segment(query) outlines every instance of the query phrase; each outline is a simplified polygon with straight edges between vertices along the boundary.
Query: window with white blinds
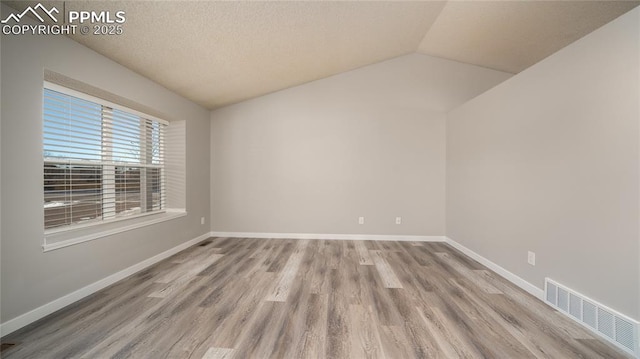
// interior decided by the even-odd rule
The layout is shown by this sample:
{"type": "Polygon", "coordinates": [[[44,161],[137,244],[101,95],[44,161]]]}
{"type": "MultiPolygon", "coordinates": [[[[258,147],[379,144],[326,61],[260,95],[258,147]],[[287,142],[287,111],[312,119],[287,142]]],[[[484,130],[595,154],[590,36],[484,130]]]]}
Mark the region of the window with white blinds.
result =
{"type": "Polygon", "coordinates": [[[159,212],[165,209],[164,135],[166,122],[114,104],[52,84],[46,83],[44,89],[43,132],[44,184],[44,225],[47,230],[63,229],[159,212]]]}

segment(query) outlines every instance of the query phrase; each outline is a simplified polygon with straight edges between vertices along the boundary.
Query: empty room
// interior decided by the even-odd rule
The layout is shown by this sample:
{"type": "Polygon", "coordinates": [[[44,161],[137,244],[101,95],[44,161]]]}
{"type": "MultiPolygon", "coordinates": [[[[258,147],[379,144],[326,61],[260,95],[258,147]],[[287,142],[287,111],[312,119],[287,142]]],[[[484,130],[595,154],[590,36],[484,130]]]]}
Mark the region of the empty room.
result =
{"type": "Polygon", "coordinates": [[[196,358],[390,358],[640,358],[640,1],[166,1],[0,1],[0,357],[9,359],[196,358]]]}

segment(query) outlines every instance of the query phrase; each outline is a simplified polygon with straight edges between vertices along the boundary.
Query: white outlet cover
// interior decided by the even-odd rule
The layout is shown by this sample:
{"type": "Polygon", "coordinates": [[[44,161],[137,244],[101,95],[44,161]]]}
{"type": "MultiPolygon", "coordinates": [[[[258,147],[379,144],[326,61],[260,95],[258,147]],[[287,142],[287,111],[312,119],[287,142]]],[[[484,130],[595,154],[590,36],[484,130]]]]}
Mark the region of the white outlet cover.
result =
{"type": "Polygon", "coordinates": [[[402,218],[400,217],[396,217],[395,222],[395,223],[399,225],[400,224],[402,223],[402,218]]]}
{"type": "Polygon", "coordinates": [[[528,255],[527,259],[529,264],[535,266],[536,256],[534,252],[528,251],[528,255]]]}
{"type": "Polygon", "coordinates": [[[358,219],[358,223],[360,224],[364,224],[365,220],[365,217],[359,217],[358,219]]]}

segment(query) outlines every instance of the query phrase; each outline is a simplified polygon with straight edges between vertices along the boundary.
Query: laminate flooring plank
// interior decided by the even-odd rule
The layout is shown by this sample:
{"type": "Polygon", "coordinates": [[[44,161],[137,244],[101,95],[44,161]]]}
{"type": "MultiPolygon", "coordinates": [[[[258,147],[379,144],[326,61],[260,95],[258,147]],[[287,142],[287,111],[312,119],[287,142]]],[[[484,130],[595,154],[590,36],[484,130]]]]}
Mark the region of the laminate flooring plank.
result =
{"type": "Polygon", "coordinates": [[[423,247],[427,249],[432,253],[445,253],[450,251],[452,247],[451,247],[447,244],[443,242],[424,242],[423,247]]]}
{"type": "Polygon", "coordinates": [[[229,277],[236,277],[254,265],[257,260],[243,254],[247,252],[238,252],[224,255],[223,257],[211,264],[200,272],[199,271],[198,276],[207,276],[211,282],[224,282],[229,277]]]}
{"type": "Polygon", "coordinates": [[[243,274],[249,271],[249,269],[256,265],[257,259],[250,255],[261,249],[262,243],[258,240],[253,240],[249,242],[245,242],[245,246],[237,251],[226,254],[220,259],[216,261],[203,270],[197,275],[202,276],[208,276],[210,282],[225,283],[231,278],[235,280],[242,277],[249,277],[243,274]]]}
{"type": "Polygon", "coordinates": [[[301,341],[294,348],[295,354],[289,358],[316,358],[321,359],[326,357],[325,353],[327,333],[328,299],[328,295],[311,293],[309,298],[308,307],[304,317],[304,323],[301,341]]]}
{"type": "Polygon", "coordinates": [[[376,245],[377,241],[372,241],[374,240],[368,241],[370,240],[366,240],[364,241],[360,241],[367,249],[368,250],[377,250],[381,249],[376,245]]]}
{"type": "MultiPolygon", "coordinates": [[[[193,256],[187,260],[177,265],[173,270],[165,272],[163,275],[158,278],[154,279],[154,282],[164,284],[168,284],[175,280],[184,276],[194,268],[194,266],[201,267],[202,260],[207,260],[207,258],[212,257],[216,260],[220,258],[221,254],[214,253],[210,250],[206,249],[201,250],[193,253],[193,256]]],[[[207,267],[205,266],[201,270],[207,267]]]]}
{"type": "Polygon", "coordinates": [[[299,270],[291,288],[290,293],[286,301],[288,309],[280,326],[277,330],[278,333],[270,358],[291,358],[295,357],[296,347],[300,346],[303,340],[306,312],[308,310],[307,303],[309,303],[311,294],[310,289],[306,284],[313,274],[313,260],[314,246],[313,243],[307,247],[299,270]]]}
{"type": "Polygon", "coordinates": [[[400,326],[389,326],[381,325],[377,327],[380,335],[383,351],[386,358],[416,358],[411,347],[410,343],[407,339],[404,332],[404,328],[400,326]]]}
{"type": "Polygon", "coordinates": [[[211,339],[210,346],[219,347],[230,347],[238,349],[237,344],[238,338],[249,328],[248,324],[252,322],[252,318],[256,315],[257,309],[261,307],[263,301],[266,293],[272,288],[276,279],[276,274],[265,272],[255,276],[251,283],[252,287],[246,291],[235,292],[233,297],[235,300],[217,308],[218,316],[223,316],[217,327],[211,334],[211,339]]]}
{"type": "Polygon", "coordinates": [[[526,345],[537,357],[556,357],[569,358],[590,356],[579,343],[573,342],[569,334],[562,332],[557,326],[550,326],[533,311],[528,310],[523,311],[520,303],[512,302],[508,296],[497,294],[488,294],[479,289],[476,283],[465,279],[456,281],[457,286],[466,288],[467,297],[481,309],[504,327],[515,337],[526,345]]]}
{"type": "MultiPolygon", "coordinates": [[[[517,304],[508,300],[504,295],[491,295],[475,292],[470,298],[479,307],[484,308],[487,313],[502,323],[505,328],[523,343],[528,343],[528,348],[540,357],[589,357],[590,348],[585,348],[582,342],[563,333],[558,327],[545,325],[536,317],[535,313],[527,311],[523,312],[517,304]]],[[[473,291],[473,284],[468,282],[457,282],[464,292],[470,293],[473,291]]]]}
{"type": "Polygon", "coordinates": [[[52,347],[70,357],[102,339],[101,335],[111,332],[127,321],[127,317],[134,315],[150,303],[157,303],[155,299],[147,299],[145,290],[158,286],[147,279],[153,274],[149,272],[144,276],[132,276],[104,290],[93,295],[86,300],[73,305],[68,309],[57,312],[35,323],[23,332],[14,333],[7,338],[12,341],[24,341],[27,337],[30,342],[36,342],[46,348],[44,353],[36,346],[19,346],[15,348],[26,357],[42,357],[42,355],[50,355],[52,347]]]}
{"type": "Polygon", "coordinates": [[[202,358],[203,359],[234,359],[235,357],[235,352],[233,349],[225,348],[209,348],[209,349],[202,358]]]}
{"type": "Polygon", "coordinates": [[[328,267],[330,269],[337,269],[339,266],[344,255],[343,252],[343,246],[344,242],[342,241],[328,240],[330,241],[325,241],[326,248],[325,255],[327,255],[328,267]]]}
{"type": "Polygon", "coordinates": [[[170,330],[166,332],[172,335],[168,339],[172,344],[162,353],[154,359],[166,358],[171,359],[199,358],[205,356],[209,350],[222,348],[217,348],[207,347],[205,354],[200,353],[196,354],[197,349],[204,343],[212,331],[215,330],[215,319],[213,316],[214,310],[210,308],[194,307],[188,314],[187,323],[180,324],[182,329],[177,333],[170,330]]]}
{"type": "Polygon", "coordinates": [[[349,305],[349,331],[351,334],[350,351],[349,358],[385,358],[379,333],[375,324],[375,319],[370,308],[366,308],[361,305],[349,305]]]}
{"type": "Polygon", "coordinates": [[[425,287],[421,288],[421,284],[416,279],[416,269],[411,265],[413,260],[404,252],[392,252],[387,254],[386,259],[387,263],[393,268],[397,277],[401,284],[401,287],[407,289],[414,296],[418,296],[420,291],[428,291],[432,289],[429,283],[423,283],[425,287]]]}
{"type": "Polygon", "coordinates": [[[485,358],[486,356],[481,352],[471,343],[467,340],[467,336],[461,333],[460,327],[450,322],[438,307],[432,307],[422,306],[416,308],[421,318],[425,323],[429,331],[434,339],[434,343],[445,358],[485,358]]]}
{"type": "Polygon", "coordinates": [[[180,276],[171,280],[167,285],[160,289],[149,294],[149,297],[162,298],[173,295],[172,294],[183,289],[185,283],[191,280],[195,276],[225,255],[219,254],[213,254],[192,263],[188,263],[192,265],[186,266],[180,276]]]}
{"type": "Polygon", "coordinates": [[[210,294],[198,305],[201,307],[210,307],[218,303],[221,298],[227,295],[227,288],[231,288],[238,283],[243,283],[253,278],[259,277],[262,273],[256,273],[250,277],[245,277],[237,274],[242,273],[236,271],[240,268],[247,268],[255,264],[256,259],[247,257],[237,260],[239,261],[226,261],[225,265],[219,267],[213,272],[206,276],[207,280],[207,284],[210,289],[210,294]]]}
{"type": "MultiPolygon", "coordinates": [[[[242,309],[247,297],[252,296],[258,289],[260,285],[266,286],[264,281],[269,279],[266,274],[247,278],[237,278],[229,277],[221,284],[217,281],[211,281],[211,277],[204,278],[203,285],[207,287],[209,293],[192,311],[194,315],[187,319],[186,323],[179,326],[185,329],[179,331],[179,335],[166,339],[175,342],[167,351],[167,358],[199,358],[211,347],[221,347],[210,338],[221,326],[225,325],[227,318],[242,309]]],[[[246,258],[247,261],[255,261],[251,258],[246,258]]]]}
{"type": "Polygon", "coordinates": [[[328,246],[325,240],[320,240],[317,249],[317,251],[313,265],[313,274],[310,281],[311,293],[318,294],[328,294],[329,281],[328,278],[328,273],[330,269],[327,251],[328,253],[328,246]]]}
{"type": "Polygon", "coordinates": [[[117,355],[121,355],[134,349],[137,345],[134,339],[147,337],[163,319],[170,315],[174,308],[186,300],[196,291],[203,294],[204,290],[197,283],[203,278],[195,277],[189,282],[184,283],[185,290],[176,293],[170,298],[164,298],[156,304],[144,312],[139,314],[131,319],[126,325],[122,326],[116,331],[106,336],[92,348],[80,357],[88,359],[106,357],[113,357],[117,355]]]}
{"type": "Polygon", "coordinates": [[[194,330],[192,335],[185,335],[181,341],[176,343],[170,352],[173,357],[182,352],[191,351],[189,358],[199,358],[211,347],[233,347],[238,335],[247,327],[243,324],[253,315],[255,308],[262,300],[263,292],[270,284],[273,278],[273,273],[262,273],[250,278],[242,278],[234,282],[230,281],[223,287],[217,287],[207,297],[207,305],[203,306],[204,301],[198,306],[202,310],[202,316],[198,319],[204,324],[200,325],[194,324],[194,330]]]}
{"type": "Polygon", "coordinates": [[[363,273],[364,280],[370,284],[367,286],[368,292],[365,303],[371,305],[375,316],[381,325],[386,326],[398,326],[402,324],[402,320],[388,293],[383,286],[377,270],[370,266],[361,266],[360,269],[363,273]]]}
{"type": "MultiPolygon", "coordinates": [[[[83,320],[69,326],[52,335],[43,337],[37,342],[39,346],[29,346],[21,345],[17,346],[17,350],[7,354],[3,353],[2,358],[76,358],[102,341],[104,336],[116,332],[119,328],[127,323],[126,318],[100,315],[100,321],[91,321],[83,320]]],[[[136,315],[140,304],[132,301],[127,307],[125,314],[131,316],[136,315]]],[[[143,297],[138,298],[142,301],[148,301],[157,302],[157,299],[143,297]]],[[[29,343],[35,342],[28,338],[29,343]]]]}
{"type": "Polygon", "coordinates": [[[263,256],[262,268],[264,268],[264,271],[268,271],[272,264],[277,260],[280,255],[280,253],[286,250],[286,245],[289,240],[281,239],[273,239],[273,243],[265,248],[270,252],[268,254],[263,256]]]}
{"type": "Polygon", "coordinates": [[[241,250],[247,243],[247,241],[255,241],[255,239],[241,238],[232,238],[224,244],[220,244],[215,246],[217,250],[216,253],[223,254],[227,254],[237,252],[241,250]]]}
{"type": "Polygon", "coordinates": [[[389,251],[393,251],[394,249],[393,242],[387,241],[376,241],[377,247],[378,245],[379,250],[387,252],[389,251]]]}
{"type": "Polygon", "coordinates": [[[442,259],[448,265],[452,268],[460,273],[464,277],[472,281],[482,288],[485,292],[492,294],[502,294],[502,292],[485,279],[482,273],[478,273],[481,269],[473,270],[464,265],[456,259],[452,258],[449,253],[437,253],[438,257],[442,259]]]}
{"type": "Polygon", "coordinates": [[[606,359],[613,358],[622,358],[621,354],[619,350],[613,348],[601,339],[577,339],[577,342],[581,343],[584,347],[590,349],[586,352],[590,354],[583,354],[583,357],[590,357],[606,359]]]}
{"type": "Polygon", "coordinates": [[[242,331],[241,335],[234,346],[237,358],[268,358],[273,349],[275,343],[275,339],[278,335],[277,331],[272,330],[273,326],[278,327],[283,319],[287,309],[285,302],[267,301],[262,301],[256,310],[256,314],[250,320],[246,329],[242,331]]]}
{"type": "Polygon", "coordinates": [[[506,346],[501,337],[494,332],[492,328],[486,326],[487,324],[483,323],[472,309],[469,309],[464,305],[456,301],[441,302],[441,307],[435,307],[434,309],[441,309],[449,323],[454,323],[456,329],[465,337],[459,337],[458,341],[466,337],[472,348],[481,353],[483,358],[533,358],[533,355],[529,353],[518,344],[513,344],[514,339],[508,340],[506,346]]]}
{"type": "Polygon", "coordinates": [[[275,358],[323,358],[326,335],[326,331],[328,300],[326,295],[320,295],[314,292],[312,283],[317,274],[318,267],[326,263],[326,258],[320,254],[325,245],[322,241],[311,241],[307,247],[297,274],[290,294],[286,301],[290,309],[286,313],[270,357],[275,358]]]}
{"type": "MultiPolygon", "coordinates": [[[[190,284],[189,295],[173,300],[163,312],[165,314],[159,318],[145,323],[136,333],[129,333],[129,342],[115,351],[116,347],[113,348],[115,352],[112,357],[119,358],[140,358],[144,357],[155,358],[164,358],[174,345],[181,339],[182,332],[193,325],[198,322],[198,316],[197,305],[208,292],[208,288],[203,285],[203,278],[198,278],[190,284]],[[179,328],[183,328],[179,331],[174,331],[179,328]]],[[[114,351],[107,351],[105,356],[109,356],[114,351]]]]}
{"type": "Polygon", "coordinates": [[[377,242],[382,249],[383,250],[388,252],[403,251],[405,251],[399,241],[377,241],[377,242]]]}
{"type": "Polygon", "coordinates": [[[205,251],[211,251],[216,246],[212,245],[214,244],[217,238],[209,238],[196,245],[190,247],[182,251],[171,256],[165,261],[170,263],[177,264],[183,263],[193,257],[195,253],[205,251]],[[204,248],[204,247],[200,245],[204,243],[209,243],[208,248],[204,248]]]}
{"type": "Polygon", "coordinates": [[[245,278],[249,278],[253,276],[257,273],[261,273],[266,272],[269,267],[271,262],[269,260],[269,264],[265,264],[269,256],[275,255],[274,251],[278,248],[270,244],[269,240],[263,240],[256,248],[248,257],[253,264],[241,273],[239,275],[245,278]]]}
{"type": "Polygon", "coordinates": [[[267,269],[267,272],[280,272],[283,268],[287,262],[293,251],[295,247],[295,243],[291,242],[286,242],[282,247],[282,251],[278,254],[270,265],[267,269]]]}
{"type": "Polygon", "coordinates": [[[465,292],[460,289],[455,279],[450,279],[449,283],[456,288],[449,293],[453,294],[449,301],[450,303],[454,304],[461,313],[468,318],[473,318],[473,322],[468,322],[469,325],[477,328],[474,335],[478,335],[482,331],[486,342],[492,343],[492,349],[496,350],[496,355],[500,357],[527,358],[535,358],[536,356],[524,345],[516,338],[488,313],[476,306],[474,302],[470,301],[465,292]]]}
{"type": "MultiPolygon", "coordinates": [[[[20,342],[27,338],[32,341],[43,341],[50,340],[55,344],[55,340],[73,333],[73,327],[77,325],[83,326],[86,325],[85,318],[99,312],[101,308],[112,303],[112,298],[104,292],[98,292],[85,299],[78,303],[73,304],[44,318],[37,322],[29,325],[18,332],[8,335],[2,339],[8,342],[20,342]]],[[[18,346],[11,351],[17,350],[29,350],[24,346],[18,346]]]]}
{"type": "Polygon", "coordinates": [[[282,272],[277,284],[265,300],[269,301],[285,302],[293,283],[292,283],[295,278],[307,246],[309,242],[308,240],[300,240],[296,246],[293,254],[289,258],[286,264],[282,270],[282,272]]]}
{"type": "MultiPolygon", "coordinates": [[[[116,332],[127,323],[126,317],[121,317],[106,315],[101,318],[95,317],[96,323],[93,325],[83,327],[85,328],[76,327],[84,333],[70,341],[67,337],[60,340],[49,348],[48,354],[55,358],[61,358],[78,357],[84,352],[98,345],[105,336],[116,332]]],[[[125,316],[133,317],[138,313],[154,306],[160,301],[157,299],[140,297],[137,305],[130,302],[127,303],[127,309],[121,312],[125,316]]]]}
{"type": "Polygon", "coordinates": [[[594,335],[584,328],[577,326],[573,320],[552,309],[546,304],[527,293],[523,290],[508,282],[497,274],[486,271],[482,273],[493,285],[505,294],[504,298],[519,307],[528,309],[525,313],[535,316],[541,327],[546,327],[549,331],[553,331],[554,335],[567,336],[576,339],[593,339],[594,335]]]}
{"type": "Polygon", "coordinates": [[[349,304],[354,304],[363,305],[365,298],[369,295],[367,290],[365,288],[368,284],[364,282],[360,268],[364,266],[360,264],[358,253],[354,245],[350,246],[347,242],[345,246],[344,256],[338,269],[342,276],[342,280],[344,284],[344,294],[347,299],[349,304]]]}
{"type": "Polygon", "coordinates": [[[243,238],[222,237],[221,237],[215,237],[212,241],[213,247],[221,250],[228,247],[230,245],[240,240],[243,240],[243,238]]]}
{"type": "Polygon", "coordinates": [[[391,267],[385,259],[382,251],[377,250],[375,251],[370,251],[371,256],[381,278],[384,288],[402,288],[402,284],[391,267]]]}
{"type": "Polygon", "coordinates": [[[362,265],[374,265],[373,261],[368,251],[368,250],[364,244],[363,241],[356,241],[354,246],[356,250],[359,257],[359,264],[362,265]]]}
{"type": "MultiPolygon", "coordinates": [[[[481,326],[476,325],[476,321],[468,316],[454,304],[449,302],[443,302],[439,299],[438,304],[440,305],[428,308],[431,313],[443,313],[437,318],[444,325],[441,327],[454,335],[454,339],[449,342],[453,344],[460,343],[462,350],[471,353],[470,357],[474,357],[474,354],[478,354],[482,358],[500,358],[499,354],[494,351],[494,343],[490,342],[488,337],[481,326]]],[[[420,309],[425,311],[424,306],[420,309]]],[[[430,319],[426,315],[425,319],[430,319]]]]}
{"type": "Polygon", "coordinates": [[[252,258],[263,258],[261,259],[267,258],[265,254],[270,252],[273,248],[279,247],[275,245],[275,240],[265,239],[259,238],[261,239],[256,239],[256,246],[251,253],[247,253],[243,254],[252,258]]]}
{"type": "MultiPolygon", "coordinates": [[[[508,311],[501,308],[492,306],[480,300],[476,300],[476,296],[481,293],[473,293],[473,295],[469,296],[473,292],[468,288],[474,286],[469,283],[464,283],[457,280],[457,284],[475,306],[481,311],[498,323],[534,355],[538,358],[557,358],[570,357],[573,353],[568,352],[563,346],[555,346],[550,340],[545,343],[540,343],[535,335],[531,336],[530,334],[537,334],[534,326],[527,325],[520,315],[508,311]]],[[[495,300],[499,299],[499,295],[495,295],[491,297],[495,300]]]]}
{"type": "Polygon", "coordinates": [[[325,353],[328,358],[344,358],[348,357],[349,351],[349,337],[350,335],[348,325],[348,308],[349,306],[347,298],[343,295],[344,291],[342,277],[341,273],[336,269],[331,269],[330,274],[331,290],[329,296],[329,302],[327,318],[327,336],[326,349],[325,353]]]}
{"type": "Polygon", "coordinates": [[[427,358],[442,357],[442,354],[439,349],[435,344],[435,340],[427,329],[426,323],[421,319],[420,314],[416,309],[414,299],[407,295],[406,289],[389,289],[390,295],[403,320],[403,325],[406,337],[410,343],[416,357],[423,357],[427,358]]]}
{"type": "Polygon", "coordinates": [[[457,249],[445,243],[439,243],[442,249],[450,256],[463,265],[472,270],[477,270],[486,269],[486,267],[470,257],[466,255],[457,249]]]}
{"type": "MultiPolygon", "coordinates": [[[[428,267],[412,267],[416,272],[415,278],[421,278],[423,275],[429,278],[429,286],[437,295],[424,296],[424,293],[434,293],[430,292],[419,291],[423,299],[421,302],[427,304],[427,307],[432,307],[429,311],[425,310],[422,314],[424,316],[435,311],[439,311],[443,308],[448,311],[456,321],[447,323],[449,328],[456,328],[457,338],[459,338],[456,343],[455,348],[466,348],[466,350],[457,354],[462,357],[483,357],[487,355],[492,356],[497,355],[488,350],[486,346],[476,344],[473,339],[468,341],[462,333],[472,333],[479,330],[472,319],[476,316],[466,316],[464,312],[457,307],[453,308],[450,302],[456,297],[463,298],[461,291],[456,288],[452,288],[449,281],[455,278],[464,278],[447,263],[437,258],[432,258],[436,260],[428,267]],[[464,328],[464,331],[457,330],[457,328],[464,328]],[[470,328],[469,324],[474,324],[470,328]]],[[[430,326],[431,329],[445,327],[434,321],[430,326]]],[[[433,334],[437,342],[438,334],[437,332],[433,334]]],[[[431,253],[428,253],[428,256],[436,257],[431,253]]],[[[444,343],[441,339],[439,342],[444,343]]]]}
{"type": "Polygon", "coordinates": [[[534,357],[519,342],[492,320],[487,321],[461,290],[455,284],[455,280],[462,278],[458,273],[435,256],[434,266],[417,268],[420,272],[432,275],[434,291],[428,306],[439,308],[451,318],[457,327],[463,328],[475,347],[482,353],[490,357],[506,357],[523,358],[534,357]]]}
{"type": "Polygon", "coordinates": [[[421,266],[427,266],[431,265],[431,261],[430,261],[428,256],[422,255],[420,251],[421,245],[416,245],[415,242],[402,242],[401,245],[404,250],[411,258],[414,261],[421,266]]]}
{"type": "MultiPolygon", "coordinates": [[[[402,279],[407,282],[407,284],[416,297],[422,297],[426,299],[422,294],[429,294],[434,291],[433,281],[437,280],[438,276],[434,272],[423,268],[425,267],[416,262],[411,260],[411,257],[404,252],[396,252],[391,254],[388,258],[389,263],[395,268],[398,268],[397,271],[402,279]]],[[[405,288],[407,287],[403,284],[405,288]]]]}

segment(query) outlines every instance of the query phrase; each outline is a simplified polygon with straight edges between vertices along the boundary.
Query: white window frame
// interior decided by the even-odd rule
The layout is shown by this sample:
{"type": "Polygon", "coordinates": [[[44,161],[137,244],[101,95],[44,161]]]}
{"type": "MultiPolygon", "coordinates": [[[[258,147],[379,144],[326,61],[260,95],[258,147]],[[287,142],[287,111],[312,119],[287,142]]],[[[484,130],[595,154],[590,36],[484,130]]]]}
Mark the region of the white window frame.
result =
{"type": "MultiPolygon", "coordinates": [[[[160,210],[119,217],[115,217],[115,203],[113,216],[107,215],[107,219],[94,222],[74,224],[46,229],[44,231],[44,241],[43,248],[44,252],[96,239],[181,217],[186,216],[186,209],[178,209],[164,208],[160,210]]],[[[69,88],[45,81],[43,88],[58,92],[84,100],[96,103],[105,107],[126,112],[148,120],[155,121],[168,126],[169,122],[151,115],[134,110],[69,88]]],[[[115,170],[112,179],[102,179],[103,189],[115,191],[115,170]]],[[[162,192],[166,191],[166,184],[164,168],[161,177],[161,184],[162,192]]],[[[103,160],[111,155],[107,151],[102,153],[103,160]]],[[[146,156],[146,151],[141,148],[141,156],[146,156]]],[[[146,206],[146,202],[142,203],[144,199],[141,194],[141,206],[146,206]]],[[[125,164],[140,168],[140,164],[125,164]]],[[[44,121],[44,112],[41,120],[44,121]]],[[[47,162],[43,159],[43,164],[47,162]]],[[[141,177],[141,187],[143,181],[141,177]]]]}

